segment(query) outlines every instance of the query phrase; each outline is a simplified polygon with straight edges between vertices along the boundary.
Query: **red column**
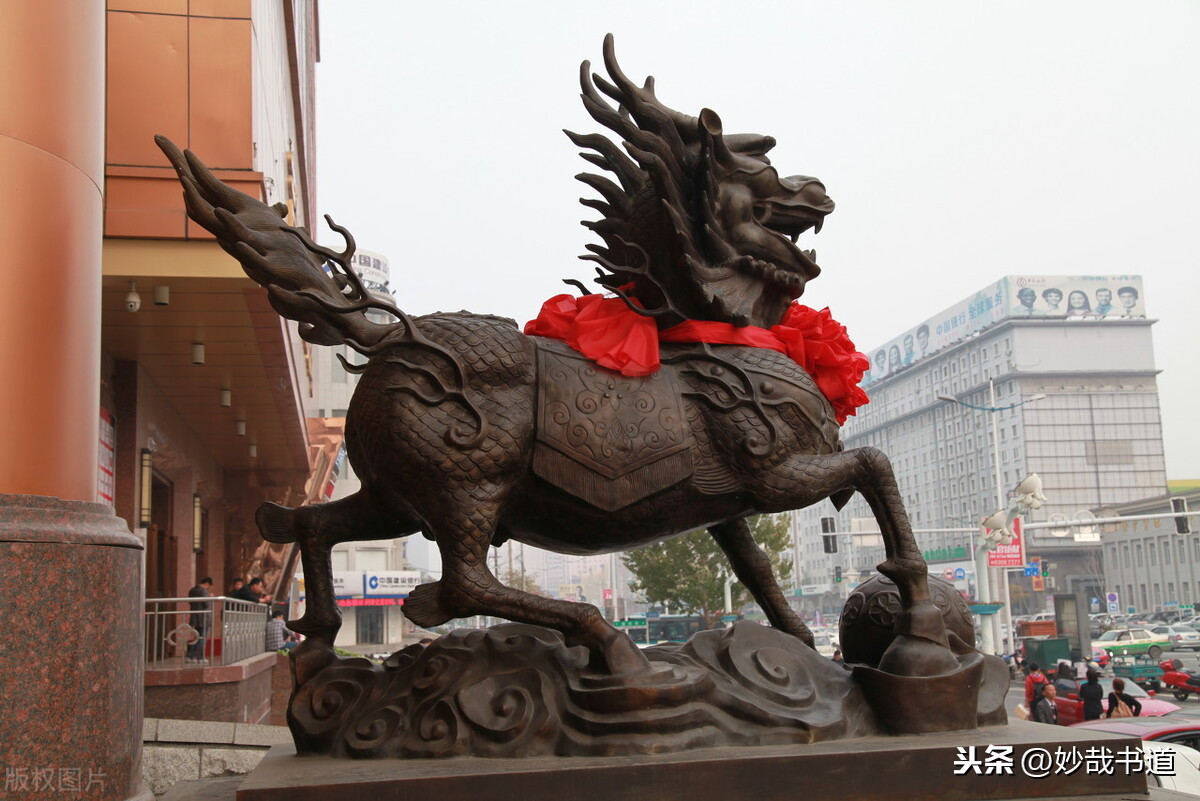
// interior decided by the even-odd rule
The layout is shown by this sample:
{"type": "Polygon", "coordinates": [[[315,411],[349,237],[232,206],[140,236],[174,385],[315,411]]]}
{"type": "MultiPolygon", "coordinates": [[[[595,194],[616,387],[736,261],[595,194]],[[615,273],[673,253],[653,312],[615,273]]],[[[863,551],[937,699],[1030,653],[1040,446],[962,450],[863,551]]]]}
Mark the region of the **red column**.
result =
{"type": "Polygon", "coordinates": [[[0,197],[0,242],[4,242],[6,289],[0,293],[0,374],[5,380],[0,428],[0,492],[54,496],[69,500],[94,501],[97,475],[105,49],[104,4],[71,0],[39,0],[35,2],[4,2],[0,37],[0,174],[5,178],[0,197]]]}

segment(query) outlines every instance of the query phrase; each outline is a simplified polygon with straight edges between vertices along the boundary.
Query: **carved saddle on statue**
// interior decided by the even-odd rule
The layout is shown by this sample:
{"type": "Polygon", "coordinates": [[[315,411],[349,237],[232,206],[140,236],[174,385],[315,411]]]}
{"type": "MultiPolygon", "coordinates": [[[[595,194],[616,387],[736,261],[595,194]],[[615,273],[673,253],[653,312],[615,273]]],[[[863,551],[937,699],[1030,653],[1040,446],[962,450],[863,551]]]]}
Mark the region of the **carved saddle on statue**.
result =
{"type": "Polygon", "coordinates": [[[741,482],[727,459],[713,458],[714,428],[749,448],[773,438],[772,424],[782,420],[774,415],[747,414],[748,409],[787,406],[804,418],[807,431],[819,432],[825,451],[841,450],[838,427],[812,378],[792,361],[773,351],[746,347],[722,347],[722,365],[707,364],[705,345],[665,345],[662,369],[647,376],[628,376],[605,368],[560,341],[535,336],[539,377],[533,471],[539,478],[603,511],[616,511],[681,482],[691,480],[700,492],[716,495],[738,490],[741,482]]]}

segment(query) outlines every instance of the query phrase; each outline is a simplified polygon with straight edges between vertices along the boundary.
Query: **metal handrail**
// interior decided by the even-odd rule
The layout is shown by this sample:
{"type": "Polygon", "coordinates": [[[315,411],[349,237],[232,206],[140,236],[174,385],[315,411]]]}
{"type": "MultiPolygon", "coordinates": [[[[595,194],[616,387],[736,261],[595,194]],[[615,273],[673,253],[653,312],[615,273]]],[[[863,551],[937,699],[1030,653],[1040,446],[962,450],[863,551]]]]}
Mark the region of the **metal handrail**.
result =
{"type": "Polygon", "coordinates": [[[268,605],[221,596],[164,598],[145,599],[145,617],[146,670],[175,669],[234,664],[265,652],[268,605]]]}

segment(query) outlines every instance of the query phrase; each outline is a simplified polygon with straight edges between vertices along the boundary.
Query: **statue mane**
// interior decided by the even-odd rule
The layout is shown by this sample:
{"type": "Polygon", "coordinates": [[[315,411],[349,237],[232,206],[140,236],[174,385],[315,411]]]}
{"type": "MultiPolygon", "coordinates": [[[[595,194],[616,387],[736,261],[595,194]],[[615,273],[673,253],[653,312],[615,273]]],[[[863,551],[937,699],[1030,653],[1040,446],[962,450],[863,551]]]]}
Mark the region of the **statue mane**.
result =
{"type": "Polygon", "coordinates": [[[813,252],[797,249],[795,239],[810,227],[816,232],[834,205],[819,180],[804,175],[781,178],[765,154],[776,144],[772,137],[755,134],[724,135],[718,114],[706,108],[695,118],[666,107],[655,96],[653,76],[640,87],[625,76],[616,61],[612,34],[604,42],[604,62],[611,82],[581,63],[582,102],[594,120],[620,136],[623,149],[601,134],[580,135],[566,130],[586,161],[612,174],[616,180],[587,172],[576,176],[604,198],[579,201],[603,215],[600,220],[583,222],[604,241],[586,246],[591,253],[580,257],[597,263],[597,283],[626,299],[638,312],[654,317],[661,329],[689,320],[710,320],[766,327],[777,324],[790,303],[802,294],[806,283],[820,272],[813,252]],[[616,109],[604,97],[617,102],[616,109]]]}

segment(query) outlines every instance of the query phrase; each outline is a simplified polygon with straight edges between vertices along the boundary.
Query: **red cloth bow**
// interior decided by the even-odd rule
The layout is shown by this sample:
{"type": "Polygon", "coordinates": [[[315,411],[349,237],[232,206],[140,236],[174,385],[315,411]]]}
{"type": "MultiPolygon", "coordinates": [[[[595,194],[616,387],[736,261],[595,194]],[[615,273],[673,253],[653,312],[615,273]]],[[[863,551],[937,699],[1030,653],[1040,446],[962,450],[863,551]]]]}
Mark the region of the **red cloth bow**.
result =
{"type": "Polygon", "coordinates": [[[752,326],[738,327],[717,321],[689,321],[658,332],[654,319],[632,312],[620,298],[591,295],[577,297],[562,293],[545,302],[536,319],[526,323],[524,334],[559,339],[602,366],[630,376],[650,375],[659,369],[659,342],[733,344],[772,349],[788,356],[809,373],[834,409],[839,425],[870,400],[859,384],[870,363],[864,354],[857,352],[844,327],[833,319],[828,308],[818,311],[793,302],[779,324],[767,329],[752,326]]]}

